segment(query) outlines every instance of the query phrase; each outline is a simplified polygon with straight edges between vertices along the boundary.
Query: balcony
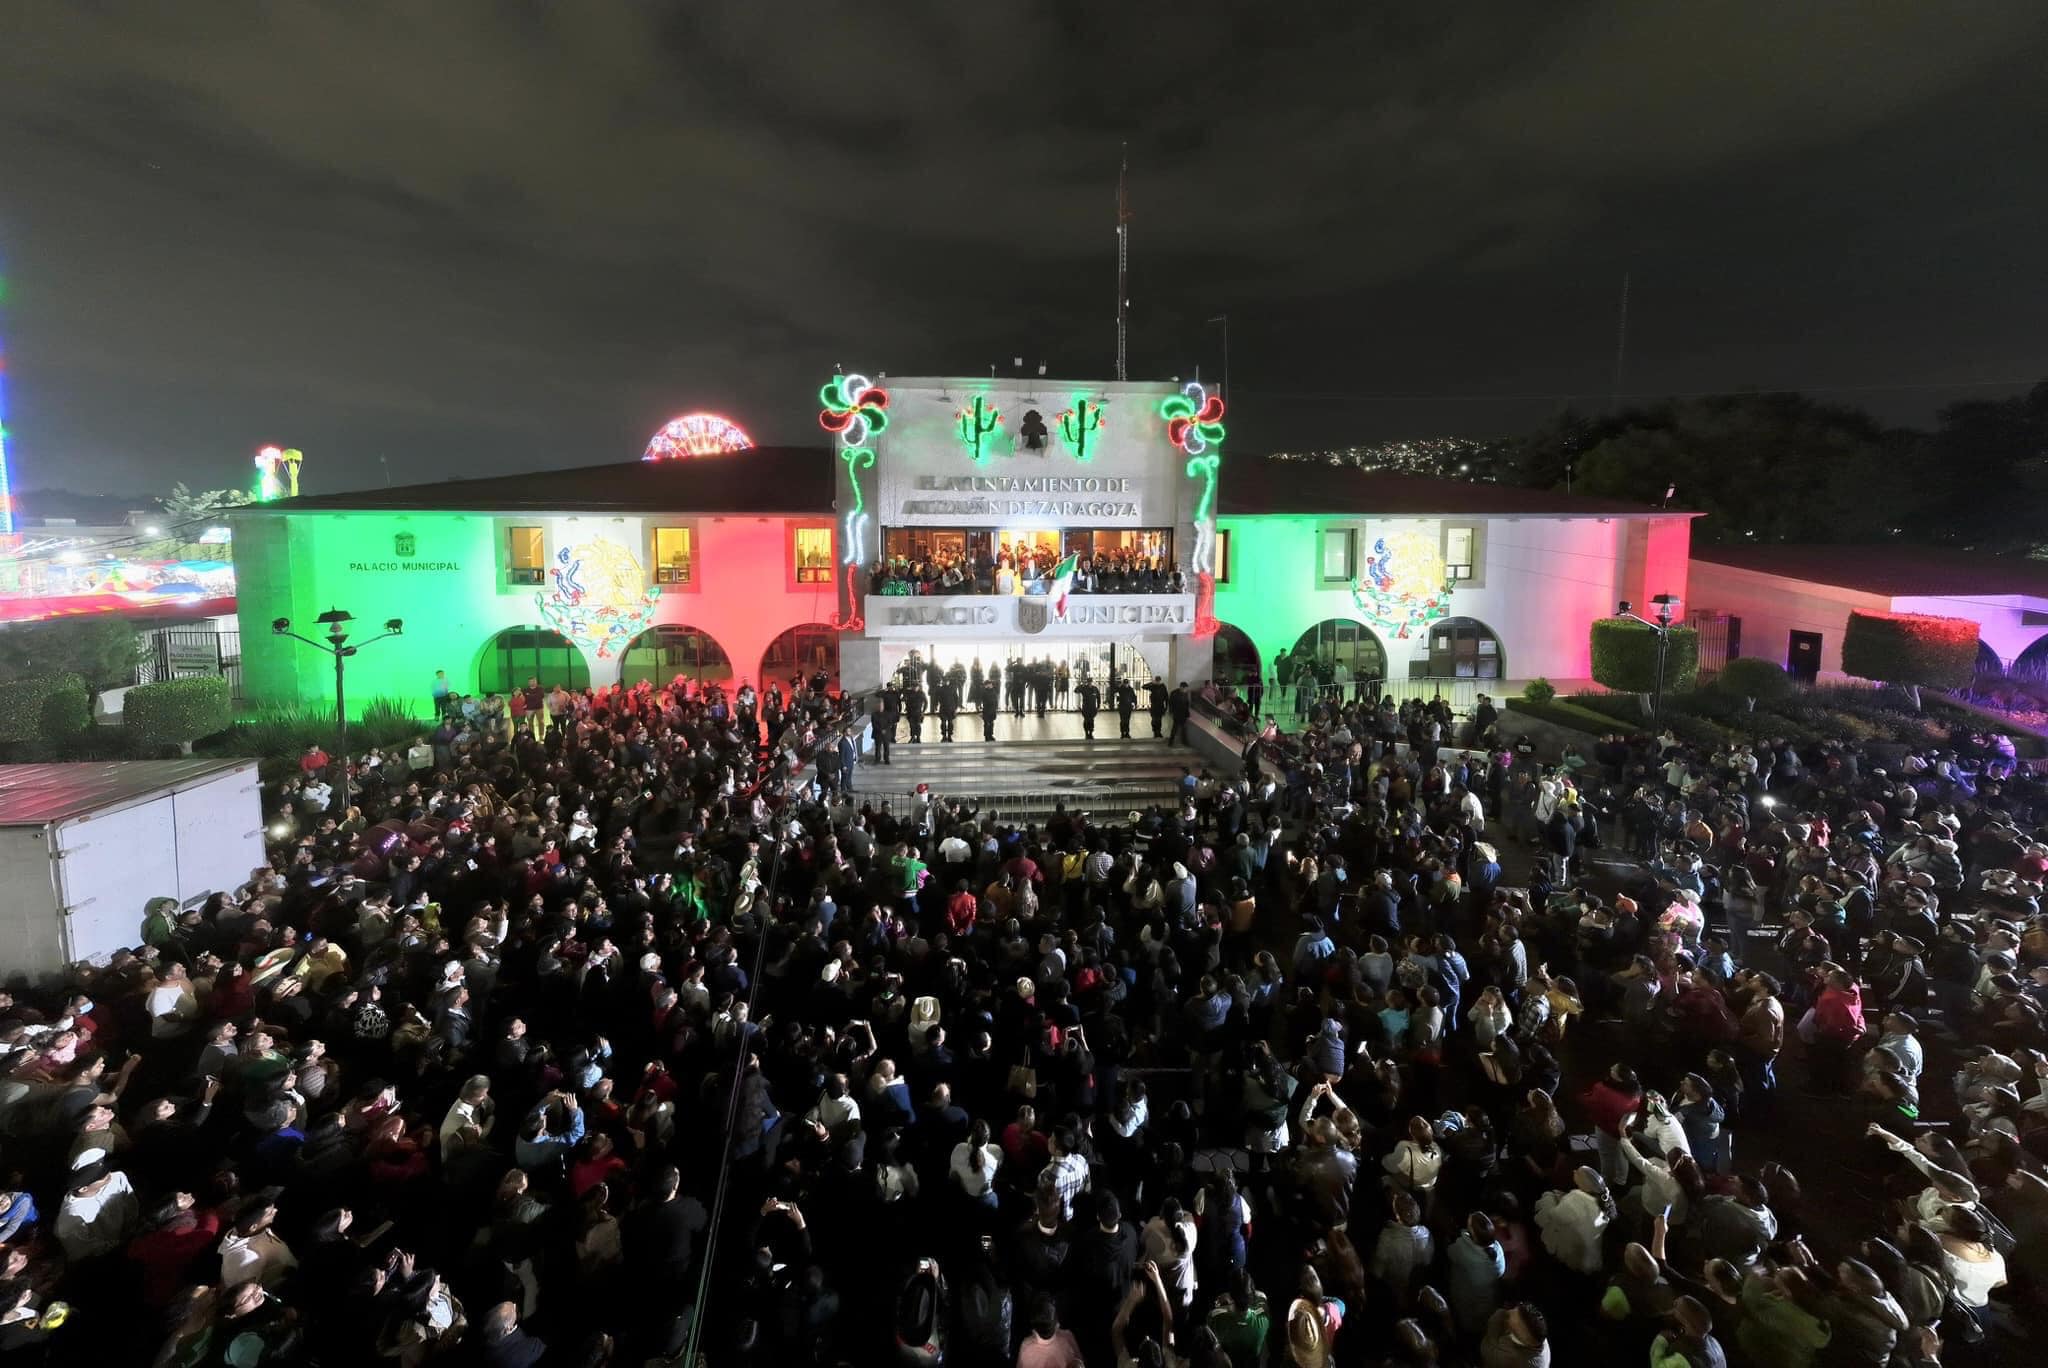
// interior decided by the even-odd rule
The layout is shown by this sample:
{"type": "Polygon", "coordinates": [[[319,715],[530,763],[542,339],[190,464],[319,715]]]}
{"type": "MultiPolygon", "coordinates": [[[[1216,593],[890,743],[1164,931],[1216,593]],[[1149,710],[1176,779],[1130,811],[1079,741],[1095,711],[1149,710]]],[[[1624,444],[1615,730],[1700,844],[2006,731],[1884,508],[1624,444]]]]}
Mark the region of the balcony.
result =
{"type": "Polygon", "coordinates": [[[1091,640],[1189,635],[1194,629],[1196,613],[1194,594],[1072,594],[1064,616],[1054,613],[1054,601],[1045,595],[869,595],[864,598],[865,634],[872,639],[919,641],[946,639],[974,640],[1033,636],[1091,640]]]}

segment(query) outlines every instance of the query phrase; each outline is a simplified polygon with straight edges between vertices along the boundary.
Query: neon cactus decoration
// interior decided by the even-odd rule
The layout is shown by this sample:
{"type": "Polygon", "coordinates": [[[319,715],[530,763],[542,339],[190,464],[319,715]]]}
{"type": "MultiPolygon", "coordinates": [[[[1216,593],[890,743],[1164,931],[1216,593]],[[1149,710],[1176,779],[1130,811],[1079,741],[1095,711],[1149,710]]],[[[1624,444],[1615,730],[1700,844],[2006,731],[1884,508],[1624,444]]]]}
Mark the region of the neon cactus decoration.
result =
{"type": "Polygon", "coordinates": [[[1060,437],[1076,460],[1084,462],[1091,460],[1093,455],[1091,448],[1094,434],[1103,427],[1102,405],[1082,398],[1076,400],[1074,406],[1061,412],[1057,420],[1060,437]]]}
{"type": "Polygon", "coordinates": [[[984,396],[976,395],[968,406],[958,411],[956,417],[958,430],[975,464],[983,464],[993,452],[989,450],[989,438],[1001,426],[1001,412],[989,404],[984,396]]]}
{"type": "Polygon", "coordinates": [[[535,596],[537,607],[549,627],[590,650],[597,659],[607,659],[622,652],[653,621],[660,598],[660,589],[646,586],[641,568],[628,551],[616,543],[599,540],[562,548],[549,572],[554,587],[535,596]]]}
{"type": "Polygon", "coordinates": [[[889,397],[886,391],[871,384],[866,377],[857,374],[836,376],[821,389],[820,397],[823,407],[818,418],[822,428],[836,434],[844,447],[861,447],[886,428],[889,397]]]}
{"type": "Polygon", "coordinates": [[[299,449],[284,449],[274,446],[265,446],[255,456],[254,463],[259,473],[255,497],[260,501],[269,501],[282,497],[297,497],[299,490],[298,472],[304,456],[299,449]]]}
{"type": "Polygon", "coordinates": [[[1180,394],[1170,396],[1162,403],[1161,416],[1166,419],[1169,440],[1190,456],[1200,456],[1212,445],[1222,443],[1226,434],[1221,421],[1226,407],[1220,396],[1210,395],[1199,381],[1185,384],[1180,394]]]}
{"type": "Polygon", "coordinates": [[[747,433],[733,422],[716,413],[698,412],[675,418],[663,426],[648,443],[642,459],[650,461],[713,455],[747,449],[755,445],[747,433]]]}
{"type": "Polygon", "coordinates": [[[1398,639],[1409,638],[1411,632],[1448,615],[1452,591],[1436,536],[1423,528],[1405,527],[1378,537],[1366,557],[1363,572],[1353,587],[1353,599],[1361,615],[1369,622],[1391,632],[1398,639]]]}

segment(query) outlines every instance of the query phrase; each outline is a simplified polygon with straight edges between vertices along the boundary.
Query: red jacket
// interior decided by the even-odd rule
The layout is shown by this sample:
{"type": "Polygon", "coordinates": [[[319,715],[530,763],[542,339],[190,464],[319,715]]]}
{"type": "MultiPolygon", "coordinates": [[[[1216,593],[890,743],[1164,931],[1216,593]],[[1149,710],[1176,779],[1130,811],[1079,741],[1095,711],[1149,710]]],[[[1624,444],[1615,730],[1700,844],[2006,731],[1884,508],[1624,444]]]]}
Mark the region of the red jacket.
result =
{"type": "Polygon", "coordinates": [[[1829,987],[1821,993],[1814,1006],[1814,1027],[1819,1034],[1841,1044],[1851,1043],[1864,1032],[1864,1021],[1859,987],[1852,984],[1846,991],[1829,987]]]}
{"type": "Polygon", "coordinates": [[[195,1224],[185,1230],[156,1229],[137,1236],[128,1247],[128,1256],[141,1265],[142,1296],[146,1304],[155,1307],[167,1306],[184,1282],[187,1271],[198,1258],[207,1253],[220,1235],[219,1214],[209,1210],[194,1210],[195,1224]]]}
{"type": "Polygon", "coordinates": [[[1596,1082],[1579,1097],[1596,1127],[1617,1138],[1622,1134],[1629,1120],[1641,1106],[1641,1092],[1624,1092],[1604,1079],[1596,1082]]]}
{"type": "Polygon", "coordinates": [[[972,892],[957,892],[949,899],[946,911],[948,926],[952,935],[956,937],[968,936],[973,932],[978,914],[978,900],[972,892]]]}

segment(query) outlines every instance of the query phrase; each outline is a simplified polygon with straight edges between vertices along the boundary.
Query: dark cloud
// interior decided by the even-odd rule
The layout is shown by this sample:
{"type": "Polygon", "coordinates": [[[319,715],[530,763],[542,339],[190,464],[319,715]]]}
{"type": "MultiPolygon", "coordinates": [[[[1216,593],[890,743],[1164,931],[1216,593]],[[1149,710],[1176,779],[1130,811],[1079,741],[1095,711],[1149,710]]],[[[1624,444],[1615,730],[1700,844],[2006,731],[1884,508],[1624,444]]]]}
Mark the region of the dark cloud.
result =
{"type": "Polygon", "coordinates": [[[0,227],[18,481],[133,489],[241,478],[250,447],[286,439],[310,451],[308,478],[327,486],[620,459],[670,412],[719,406],[771,439],[808,434],[808,396],[831,364],[959,374],[1020,353],[1066,374],[1105,374],[1111,355],[1113,185],[1120,141],[1132,146],[1136,372],[1159,375],[1221,365],[1210,315],[1231,314],[1238,441],[1259,446],[1510,428],[1611,387],[1615,289],[1633,275],[1631,390],[1898,385],[1845,395],[1903,420],[1979,381],[2048,374],[2028,282],[2040,276],[2046,189],[2029,173],[2048,98],[2036,74],[2048,12],[2037,4],[1653,5],[1632,0],[1408,6],[900,0],[892,5],[274,3],[259,6],[118,4],[10,7],[0,14],[0,227]]]}

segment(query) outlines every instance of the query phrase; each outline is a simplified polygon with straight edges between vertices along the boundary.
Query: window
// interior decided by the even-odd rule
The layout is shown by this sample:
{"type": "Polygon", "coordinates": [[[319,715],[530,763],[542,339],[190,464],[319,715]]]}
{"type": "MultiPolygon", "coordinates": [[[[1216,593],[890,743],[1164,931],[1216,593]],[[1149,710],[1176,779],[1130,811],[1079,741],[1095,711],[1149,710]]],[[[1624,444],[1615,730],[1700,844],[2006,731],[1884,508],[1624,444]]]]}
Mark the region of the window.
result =
{"type": "Polygon", "coordinates": [[[508,529],[508,579],[510,583],[538,585],[545,581],[545,542],[544,529],[537,526],[515,526],[508,529]]]}
{"type": "Polygon", "coordinates": [[[1322,531],[1320,567],[1320,577],[1325,583],[1334,582],[1349,583],[1356,578],[1356,538],[1354,528],[1327,528],[1322,531]]]}
{"type": "Polygon", "coordinates": [[[825,584],[833,581],[832,550],[832,530],[825,527],[799,527],[794,530],[793,565],[795,579],[798,584],[825,584]]]}
{"type": "Polygon", "coordinates": [[[659,584],[688,585],[694,582],[694,544],[693,529],[680,527],[659,527],[654,530],[655,581],[659,584]]]}
{"type": "Polygon", "coordinates": [[[1475,552],[1475,530],[1468,526],[1451,526],[1444,529],[1444,558],[1446,579],[1450,581],[1468,581],[1474,578],[1475,552]]]}
{"type": "Polygon", "coordinates": [[[1231,562],[1231,531],[1219,529],[1215,534],[1214,558],[1215,582],[1219,585],[1228,584],[1230,580],[1231,562]]]}
{"type": "Polygon", "coordinates": [[[1411,661],[1411,677],[1499,679],[1505,677],[1503,655],[1498,638],[1486,625],[1470,618],[1448,618],[1431,625],[1427,659],[1419,657],[1411,661]]]}

